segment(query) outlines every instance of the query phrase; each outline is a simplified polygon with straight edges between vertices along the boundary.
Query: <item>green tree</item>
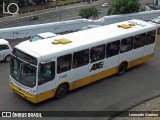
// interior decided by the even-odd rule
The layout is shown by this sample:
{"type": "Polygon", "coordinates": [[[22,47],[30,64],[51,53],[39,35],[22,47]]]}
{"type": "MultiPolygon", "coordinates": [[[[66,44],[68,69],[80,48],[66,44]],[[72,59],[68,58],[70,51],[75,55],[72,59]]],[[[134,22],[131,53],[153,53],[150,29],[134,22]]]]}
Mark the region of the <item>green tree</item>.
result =
{"type": "Polygon", "coordinates": [[[110,14],[114,15],[117,14],[121,14],[134,13],[139,11],[141,6],[139,2],[139,0],[112,0],[112,2],[108,11],[109,16],[110,14]]]}
{"type": "Polygon", "coordinates": [[[99,16],[97,15],[101,13],[94,7],[88,7],[90,8],[85,8],[80,10],[79,12],[79,16],[81,16],[83,18],[87,18],[87,20],[90,16],[91,17],[95,18],[99,16]]]}

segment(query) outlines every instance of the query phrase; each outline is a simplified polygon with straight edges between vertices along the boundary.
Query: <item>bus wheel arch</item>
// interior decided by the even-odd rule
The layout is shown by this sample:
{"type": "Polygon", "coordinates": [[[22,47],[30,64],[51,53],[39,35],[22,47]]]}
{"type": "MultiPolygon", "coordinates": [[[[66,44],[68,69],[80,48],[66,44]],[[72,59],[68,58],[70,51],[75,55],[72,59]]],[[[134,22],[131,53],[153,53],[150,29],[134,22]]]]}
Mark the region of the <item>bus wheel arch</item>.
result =
{"type": "Polygon", "coordinates": [[[121,63],[118,68],[117,73],[118,76],[123,75],[126,71],[128,67],[128,63],[129,62],[125,61],[121,63]]]}
{"type": "Polygon", "coordinates": [[[66,82],[61,84],[57,87],[56,91],[55,96],[56,99],[60,99],[64,97],[65,97],[69,90],[69,84],[70,83],[66,82]]]}

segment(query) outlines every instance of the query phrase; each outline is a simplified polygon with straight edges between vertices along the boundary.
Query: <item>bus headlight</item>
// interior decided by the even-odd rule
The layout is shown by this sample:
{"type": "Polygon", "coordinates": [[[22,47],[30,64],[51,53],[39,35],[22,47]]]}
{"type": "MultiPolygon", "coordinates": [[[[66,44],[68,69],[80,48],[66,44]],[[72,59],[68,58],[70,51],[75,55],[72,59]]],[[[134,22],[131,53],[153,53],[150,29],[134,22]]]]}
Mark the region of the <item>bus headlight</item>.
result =
{"type": "Polygon", "coordinates": [[[27,91],[29,94],[35,94],[35,91],[31,89],[27,91]]]}

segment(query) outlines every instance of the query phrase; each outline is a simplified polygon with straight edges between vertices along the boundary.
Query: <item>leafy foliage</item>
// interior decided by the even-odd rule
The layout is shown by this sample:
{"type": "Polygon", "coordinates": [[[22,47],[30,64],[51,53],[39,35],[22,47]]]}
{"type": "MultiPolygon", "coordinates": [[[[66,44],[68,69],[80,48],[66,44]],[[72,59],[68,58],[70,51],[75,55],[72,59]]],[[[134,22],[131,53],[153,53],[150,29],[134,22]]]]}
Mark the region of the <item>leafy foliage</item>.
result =
{"type": "Polygon", "coordinates": [[[101,13],[94,7],[90,7],[88,8],[82,9],[79,11],[79,15],[83,18],[87,18],[87,20],[90,16],[91,17],[95,18],[99,16],[97,15],[101,13]]]}
{"type": "Polygon", "coordinates": [[[121,14],[134,13],[139,11],[140,9],[140,5],[139,0],[112,0],[112,2],[109,9],[108,13],[109,15],[112,14],[112,15],[117,14],[121,14]]]}

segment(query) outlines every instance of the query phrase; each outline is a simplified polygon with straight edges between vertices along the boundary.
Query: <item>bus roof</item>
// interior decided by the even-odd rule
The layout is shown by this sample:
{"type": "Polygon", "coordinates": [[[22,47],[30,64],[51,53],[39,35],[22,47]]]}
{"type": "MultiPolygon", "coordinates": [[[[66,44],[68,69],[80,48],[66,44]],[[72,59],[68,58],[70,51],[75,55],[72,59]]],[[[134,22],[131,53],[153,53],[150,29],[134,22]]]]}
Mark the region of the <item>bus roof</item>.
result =
{"type": "Polygon", "coordinates": [[[125,22],[116,23],[91,29],[76,32],[58,36],[51,38],[45,39],[47,40],[31,42],[27,44],[21,43],[14,47],[33,56],[35,56],[35,53],[37,58],[37,56],[41,57],[42,60],[44,60],[52,58],[66,54],[74,52],[75,50],[77,51],[89,48],[95,46],[107,43],[108,42],[116,40],[120,40],[120,39],[142,33],[153,30],[156,30],[156,26],[148,22],[146,22],[141,20],[137,20],[133,19],[135,20],[123,21],[125,22]],[[55,41],[55,40],[59,42],[59,41],[62,43],[70,41],[69,42],[71,43],[63,44],[54,44],[51,42],[55,41]]]}

